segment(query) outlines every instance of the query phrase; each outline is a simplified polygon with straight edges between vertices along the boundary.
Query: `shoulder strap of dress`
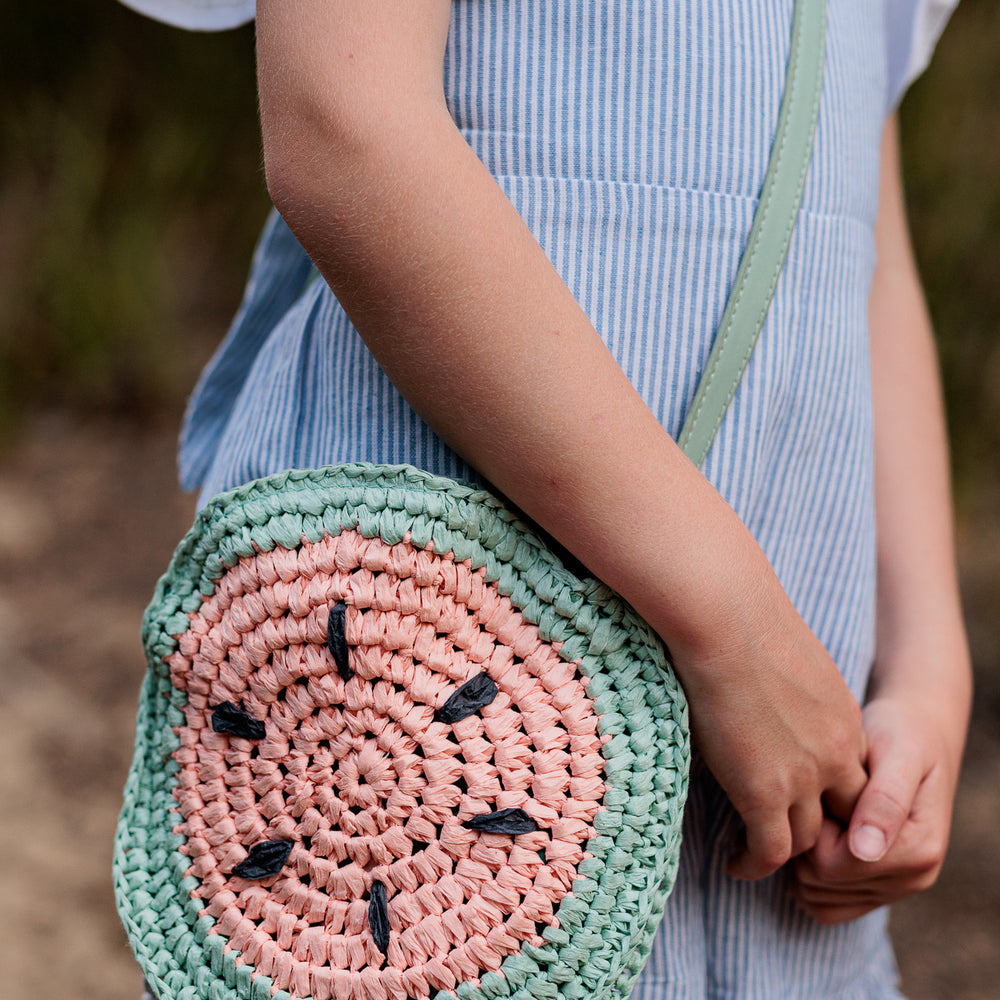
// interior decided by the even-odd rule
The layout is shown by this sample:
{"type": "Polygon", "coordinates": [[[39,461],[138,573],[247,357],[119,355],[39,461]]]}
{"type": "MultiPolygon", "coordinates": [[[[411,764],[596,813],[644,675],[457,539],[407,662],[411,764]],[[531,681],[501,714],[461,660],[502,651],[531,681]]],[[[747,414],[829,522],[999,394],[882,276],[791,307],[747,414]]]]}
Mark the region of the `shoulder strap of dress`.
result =
{"type": "Polygon", "coordinates": [[[826,0],[796,0],[785,86],[769,162],[750,234],[713,347],[677,443],[697,466],[701,467],[748,363],[762,327],[786,256],[802,199],[805,179],[812,152],[824,74],[826,19],[826,0]]]}

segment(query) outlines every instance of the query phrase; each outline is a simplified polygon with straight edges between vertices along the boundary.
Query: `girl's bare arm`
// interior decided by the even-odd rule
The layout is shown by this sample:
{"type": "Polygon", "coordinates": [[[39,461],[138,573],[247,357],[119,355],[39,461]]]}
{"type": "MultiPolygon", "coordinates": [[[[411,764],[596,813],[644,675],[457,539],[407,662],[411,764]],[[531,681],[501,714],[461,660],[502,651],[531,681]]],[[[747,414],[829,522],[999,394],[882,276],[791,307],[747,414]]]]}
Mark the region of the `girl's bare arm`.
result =
{"type": "Polygon", "coordinates": [[[815,842],[821,825],[821,796],[846,818],[865,780],[860,712],[829,657],[792,607],[760,549],[733,511],[685,457],[642,402],[513,207],[462,138],[448,113],[442,91],[442,64],[450,7],[448,0],[416,0],[388,5],[380,0],[259,0],[257,11],[259,83],[267,180],[274,202],[318,266],[382,367],[411,404],[443,438],[521,508],[631,602],[668,643],[691,704],[696,743],[748,826],[748,850],[733,863],[733,874],[760,878],[815,842]]]}
{"type": "Polygon", "coordinates": [[[826,922],[839,922],[928,887],[937,878],[947,846],[952,807],[971,701],[971,673],[956,576],[944,414],[932,332],[909,240],[899,162],[897,127],[893,118],[884,130],[877,239],[878,261],[870,304],[871,342],[875,426],[878,551],[878,633],[876,662],[864,717],[869,743],[868,766],[871,776],[846,833],[830,824],[816,847],[798,866],[799,896],[812,913],[826,922]]]}

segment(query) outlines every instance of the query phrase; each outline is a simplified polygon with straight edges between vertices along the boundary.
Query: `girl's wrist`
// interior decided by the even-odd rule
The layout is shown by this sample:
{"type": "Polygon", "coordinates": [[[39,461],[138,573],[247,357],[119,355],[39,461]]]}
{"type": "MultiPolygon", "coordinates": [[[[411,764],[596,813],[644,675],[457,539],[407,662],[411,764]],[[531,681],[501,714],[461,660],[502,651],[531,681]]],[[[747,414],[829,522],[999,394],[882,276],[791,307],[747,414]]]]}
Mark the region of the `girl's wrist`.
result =
{"type": "Polygon", "coordinates": [[[930,736],[940,739],[949,759],[950,769],[956,773],[963,753],[968,726],[972,699],[972,670],[964,631],[944,642],[940,635],[921,642],[914,640],[890,649],[882,648],[874,666],[867,696],[867,711],[875,706],[892,704],[916,721],[914,725],[930,736]]]}
{"type": "Polygon", "coordinates": [[[681,670],[709,669],[714,672],[737,667],[749,647],[758,644],[763,634],[772,630],[776,619],[797,616],[763,552],[739,519],[727,506],[724,515],[699,531],[697,537],[712,541],[700,543],[669,567],[660,584],[646,592],[636,606],[669,647],[681,670]]]}
{"type": "Polygon", "coordinates": [[[897,628],[891,638],[882,633],[879,637],[869,687],[869,697],[897,697],[952,702],[965,706],[971,701],[971,660],[964,625],[956,614],[927,620],[904,631],[897,628]]]}

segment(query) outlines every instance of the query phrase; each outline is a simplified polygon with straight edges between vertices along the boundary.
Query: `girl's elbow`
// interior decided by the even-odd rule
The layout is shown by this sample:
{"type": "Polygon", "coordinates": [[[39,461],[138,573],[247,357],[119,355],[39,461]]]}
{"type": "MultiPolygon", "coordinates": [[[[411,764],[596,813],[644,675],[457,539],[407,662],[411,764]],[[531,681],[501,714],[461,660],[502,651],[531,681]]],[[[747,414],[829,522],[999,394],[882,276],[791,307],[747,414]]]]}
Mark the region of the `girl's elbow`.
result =
{"type": "Polygon", "coordinates": [[[306,108],[295,110],[286,109],[279,115],[262,115],[263,161],[267,190],[275,206],[290,224],[304,211],[316,209],[321,203],[327,212],[338,213],[352,203],[357,203],[358,186],[378,183],[380,166],[386,162],[383,145],[389,138],[380,127],[367,124],[363,116],[331,115],[329,109],[306,108]]]}
{"type": "Polygon", "coordinates": [[[271,200],[278,212],[287,220],[293,219],[298,215],[302,205],[307,199],[305,178],[301,169],[297,167],[296,158],[281,142],[265,142],[263,159],[266,187],[271,200]]]}
{"type": "Polygon", "coordinates": [[[261,115],[263,158],[266,187],[274,205],[286,219],[294,217],[296,209],[311,199],[310,190],[315,184],[314,175],[320,172],[329,177],[335,170],[336,143],[326,134],[331,130],[321,126],[307,115],[286,108],[279,114],[267,114],[263,106],[261,115]]]}

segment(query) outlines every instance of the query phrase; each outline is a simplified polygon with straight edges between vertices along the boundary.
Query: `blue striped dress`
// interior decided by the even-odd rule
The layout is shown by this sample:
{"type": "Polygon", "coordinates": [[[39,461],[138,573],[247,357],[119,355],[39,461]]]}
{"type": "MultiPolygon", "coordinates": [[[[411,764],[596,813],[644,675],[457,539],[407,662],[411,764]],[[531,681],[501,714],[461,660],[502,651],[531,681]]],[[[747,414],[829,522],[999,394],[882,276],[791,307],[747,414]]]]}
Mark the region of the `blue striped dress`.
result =
{"type": "MultiPolygon", "coordinates": [[[[462,0],[454,5],[445,69],[446,94],[455,121],[528,225],[649,407],[668,431],[677,434],[711,346],[753,217],[778,113],[790,35],[792,0],[462,0]]],[[[874,264],[879,142],[886,115],[924,60],[951,4],[902,0],[830,0],[826,73],[814,156],[789,257],[755,353],[703,470],[756,536],[799,611],[835,659],[856,697],[862,698],[873,657],[875,582],[871,412],[867,304],[874,264]]],[[[180,457],[183,483],[208,497],[253,478],[286,469],[360,460],[411,464],[461,479],[475,475],[417,416],[389,382],[283,222],[272,213],[256,253],[246,294],[232,329],[195,390],[184,425],[180,457]]],[[[756,883],[734,882],[724,873],[741,825],[711,775],[696,763],[678,882],[634,1000],[753,998],[899,998],[884,910],[847,925],[824,929],[789,899],[785,873],[756,883]]],[[[187,2],[195,14],[219,5],[187,2]]],[[[157,0],[133,0],[149,13],[157,0]]],[[[185,0],[159,0],[174,12],[185,0]]]]}

